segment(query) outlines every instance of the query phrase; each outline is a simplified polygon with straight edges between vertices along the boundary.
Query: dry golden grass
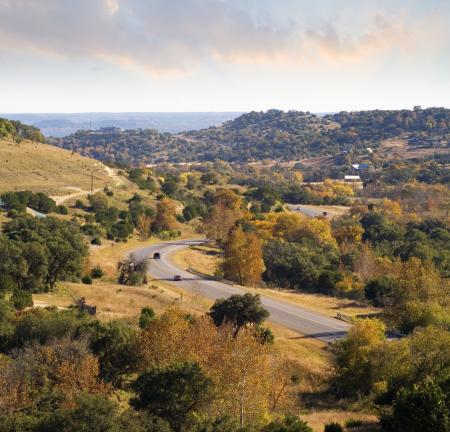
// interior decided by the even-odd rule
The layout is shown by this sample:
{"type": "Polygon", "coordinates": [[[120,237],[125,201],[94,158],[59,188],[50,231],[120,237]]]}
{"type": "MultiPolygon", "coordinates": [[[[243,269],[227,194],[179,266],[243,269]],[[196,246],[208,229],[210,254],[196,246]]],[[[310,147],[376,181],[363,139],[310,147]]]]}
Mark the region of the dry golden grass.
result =
{"type": "Polygon", "coordinates": [[[61,307],[65,307],[75,304],[78,298],[85,297],[88,304],[97,306],[97,317],[101,320],[107,320],[125,318],[134,318],[138,316],[142,307],[149,306],[159,313],[168,307],[174,305],[178,305],[188,312],[195,314],[203,313],[209,307],[204,299],[187,292],[183,292],[176,287],[160,281],[150,281],[148,285],[138,286],[125,286],[105,281],[94,281],[93,285],[88,285],[77,283],[61,283],[57,291],[52,293],[33,295],[33,300],[41,303],[61,307]]]}
{"type": "MultiPolygon", "coordinates": [[[[291,290],[280,290],[273,288],[244,288],[251,292],[256,292],[272,298],[295,304],[325,315],[333,317],[339,312],[352,316],[363,314],[377,313],[379,310],[375,308],[363,305],[351,300],[316,294],[302,293],[291,290]]],[[[213,275],[219,260],[218,249],[204,246],[200,247],[196,246],[175,253],[171,257],[174,263],[185,269],[192,268],[205,274],[213,275]]]]}
{"type": "Polygon", "coordinates": [[[301,418],[307,422],[315,432],[323,432],[325,424],[336,422],[344,426],[346,421],[351,419],[356,420],[360,420],[363,426],[345,430],[356,432],[373,432],[381,430],[375,415],[349,411],[323,410],[319,411],[313,411],[306,414],[300,414],[301,418]]]}
{"type": "Polygon", "coordinates": [[[102,188],[113,183],[113,181],[106,171],[104,166],[99,162],[59,148],[39,143],[24,141],[18,145],[9,140],[0,140],[0,192],[23,190],[42,191],[52,195],[63,195],[79,189],[89,190],[91,186],[91,173],[94,172],[94,188],[102,188]]]}
{"type": "Polygon", "coordinates": [[[178,266],[184,269],[192,268],[206,275],[214,275],[217,266],[220,250],[214,247],[203,245],[199,246],[195,246],[179,251],[171,256],[171,260],[178,266]]]}

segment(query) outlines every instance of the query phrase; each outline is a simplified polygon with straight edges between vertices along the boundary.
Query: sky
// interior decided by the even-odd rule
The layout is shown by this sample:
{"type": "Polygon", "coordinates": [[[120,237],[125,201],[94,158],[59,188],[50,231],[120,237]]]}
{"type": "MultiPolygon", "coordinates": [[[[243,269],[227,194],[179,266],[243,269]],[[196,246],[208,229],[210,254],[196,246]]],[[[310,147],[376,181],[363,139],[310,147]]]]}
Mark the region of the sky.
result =
{"type": "Polygon", "coordinates": [[[0,113],[45,112],[89,112],[242,111],[276,109],[327,112],[345,110],[411,108],[416,105],[450,107],[450,0],[0,0],[0,113]]]}

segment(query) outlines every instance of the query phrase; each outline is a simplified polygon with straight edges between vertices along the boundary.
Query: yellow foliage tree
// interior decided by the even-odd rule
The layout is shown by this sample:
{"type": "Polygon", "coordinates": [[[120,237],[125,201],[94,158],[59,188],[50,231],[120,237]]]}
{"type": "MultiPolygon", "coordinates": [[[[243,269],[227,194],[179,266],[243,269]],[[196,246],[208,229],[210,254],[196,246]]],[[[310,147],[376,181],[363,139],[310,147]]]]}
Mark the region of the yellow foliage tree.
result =
{"type": "Polygon", "coordinates": [[[155,219],[153,225],[154,230],[159,231],[168,230],[172,230],[176,228],[176,207],[174,202],[168,198],[164,198],[157,203],[157,210],[155,219]]]}
{"type": "Polygon", "coordinates": [[[229,279],[237,282],[242,285],[257,284],[261,282],[261,276],[265,269],[262,253],[262,242],[255,233],[245,233],[240,226],[231,231],[224,245],[224,258],[221,267],[225,277],[229,279]]]}
{"type": "Polygon", "coordinates": [[[198,363],[215,384],[215,398],[211,401],[210,414],[214,416],[230,415],[243,424],[246,421],[257,422],[265,417],[270,406],[270,395],[271,371],[269,363],[270,346],[262,345],[251,327],[243,328],[235,338],[232,329],[228,324],[217,328],[207,316],[198,318],[189,323],[181,309],[171,308],[155,320],[141,333],[136,346],[140,360],[139,367],[142,372],[150,366],[161,366],[181,361],[194,361],[198,363]]]}
{"type": "Polygon", "coordinates": [[[214,196],[213,201],[214,203],[208,215],[204,219],[204,230],[209,239],[213,239],[221,243],[223,243],[227,237],[232,227],[235,225],[236,221],[243,217],[244,213],[241,208],[242,202],[242,198],[230,190],[224,189],[219,189],[214,196]]]}

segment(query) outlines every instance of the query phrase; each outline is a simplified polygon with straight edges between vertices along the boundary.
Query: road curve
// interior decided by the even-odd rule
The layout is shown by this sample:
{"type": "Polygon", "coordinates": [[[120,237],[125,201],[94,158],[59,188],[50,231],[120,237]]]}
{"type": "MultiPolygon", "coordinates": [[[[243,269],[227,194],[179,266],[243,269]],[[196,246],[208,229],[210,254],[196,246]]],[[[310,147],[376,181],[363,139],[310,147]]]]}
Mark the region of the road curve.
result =
{"type": "MultiPolygon", "coordinates": [[[[249,291],[238,286],[204,278],[178,268],[168,259],[168,255],[193,245],[204,243],[197,240],[181,240],[171,242],[155,244],[132,251],[135,256],[142,258],[149,258],[149,273],[153,278],[166,281],[192,292],[197,293],[212,300],[227,297],[234,294],[243,294],[249,291]],[[160,259],[152,259],[154,252],[160,252],[160,259]],[[182,281],[173,280],[174,275],[181,275],[182,281]]],[[[263,305],[270,313],[270,320],[275,323],[291,329],[300,333],[306,337],[316,338],[326,342],[330,342],[344,337],[350,325],[346,323],[293,304],[262,295],[261,300],[263,305]]]]}

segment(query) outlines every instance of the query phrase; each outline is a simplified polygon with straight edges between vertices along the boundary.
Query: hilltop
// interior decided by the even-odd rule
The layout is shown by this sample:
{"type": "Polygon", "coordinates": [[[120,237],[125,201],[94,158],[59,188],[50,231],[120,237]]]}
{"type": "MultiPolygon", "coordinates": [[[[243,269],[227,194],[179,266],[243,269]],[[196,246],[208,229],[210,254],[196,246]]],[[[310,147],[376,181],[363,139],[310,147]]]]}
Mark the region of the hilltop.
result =
{"type": "Polygon", "coordinates": [[[384,149],[390,146],[394,139],[403,144],[403,153],[414,157],[416,149],[434,149],[425,153],[429,154],[448,152],[450,141],[450,110],[443,108],[431,108],[423,109],[416,107],[412,110],[381,110],[350,112],[343,112],[321,116],[307,112],[271,110],[264,112],[251,112],[224,123],[221,126],[175,134],[163,133],[151,129],[124,130],[116,128],[106,128],[99,131],[80,131],[67,137],[50,139],[49,143],[101,160],[137,165],[166,162],[185,162],[221,160],[232,162],[249,162],[265,160],[290,161],[323,156],[336,156],[349,151],[356,154],[365,152],[368,147],[372,149],[384,149]]]}
{"type": "Polygon", "coordinates": [[[91,176],[94,172],[94,187],[99,188],[111,184],[112,180],[105,169],[104,165],[94,160],[63,149],[41,143],[24,140],[19,143],[10,138],[0,138],[0,192],[24,190],[43,191],[49,194],[67,194],[72,190],[89,190],[91,186],[91,176]]]}

